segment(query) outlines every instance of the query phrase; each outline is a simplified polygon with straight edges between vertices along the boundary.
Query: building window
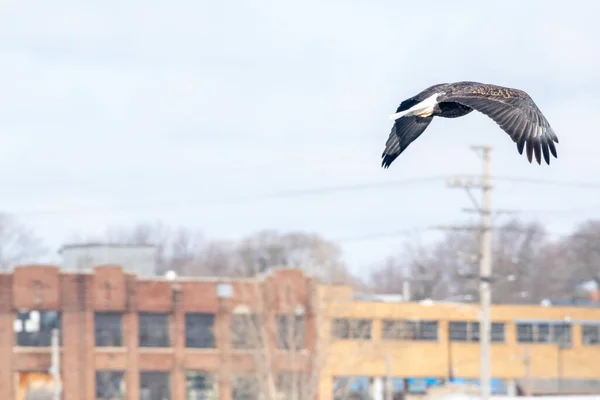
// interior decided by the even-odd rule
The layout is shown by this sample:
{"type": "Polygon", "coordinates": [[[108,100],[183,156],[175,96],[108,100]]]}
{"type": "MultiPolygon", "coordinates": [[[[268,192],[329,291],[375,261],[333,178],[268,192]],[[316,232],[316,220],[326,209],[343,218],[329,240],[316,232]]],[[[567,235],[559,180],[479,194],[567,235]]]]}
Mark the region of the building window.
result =
{"type": "Polygon", "coordinates": [[[279,348],[289,350],[305,349],[305,318],[301,315],[277,315],[277,342],[279,348]]]}
{"type": "Polygon", "coordinates": [[[169,373],[165,372],[140,372],[140,400],[171,400],[170,379],[169,373]]]}
{"type": "Polygon", "coordinates": [[[214,331],[215,327],[215,314],[199,313],[187,313],[185,317],[186,347],[191,348],[215,348],[216,346],[214,331]]]}
{"type": "Polygon", "coordinates": [[[571,346],[571,324],[559,322],[545,322],[543,323],[516,323],[517,333],[517,341],[521,343],[546,343],[559,344],[565,346],[571,346]]]}
{"type": "Polygon", "coordinates": [[[430,321],[424,320],[422,321],[404,321],[404,328],[408,335],[408,340],[423,341],[438,341],[438,321],[430,321]]]}
{"type": "Polygon", "coordinates": [[[583,345],[600,345],[600,324],[586,324],[582,326],[582,341],[583,345]]]}
{"type": "Polygon", "coordinates": [[[423,341],[438,341],[438,325],[437,321],[431,321],[425,320],[421,321],[415,320],[382,320],[382,339],[387,340],[400,340],[423,341]]]}
{"type": "Polygon", "coordinates": [[[186,374],[186,400],[218,400],[217,383],[213,374],[205,372],[187,371],[186,374]]]}
{"type": "MultiPolygon", "coordinates": [[[[480,326],[479,322],[450,322],[449,327],[449,337],[452,342],[479,342],[480,334],[480,326]]],[[[504,323],[491,323],[491,333],[490,337],[491,342],[504,342],[504,323]]]]}
{"type": "Polygon", "coordinates": [[[382,334],[381,338],[384,340],[401,340],[406,339],[406,332],[404,332],[404,321],[400,320],[382,320],[382,334]]]}
{"type": "Polygon", "coordinates": [[[169,334],[169,316],[165,313],[139,313],[139,347],[170,347],[169,334]]]}
{"type": "Polygon", "coordinates": [[[231,317],[231,332],[232,348],[237,349],[253,349],[261,347],[263,340],[261,329],[261,316],[254,314],[233,314],[231,317]]]}
{"type": "Polygon", "coordinates": [[[517,341],[520,342],[534,342],[534,324],[518,324],[516,325],[517,329],[517,341]]]}
{"type": "Polygon", "coordinates": [[[282,399],[308,399],[312,398],[310,388],[309,386],[311,382],[308,373],[304,372],[283,372],[277,374],[276,389],[277,387],[277,398],[282,399]]]}
{"type": "Polygon", "coordinates": [[[471,341],[472,323],[464,322],[450,322],[449,327],[449,335],[450,341],[458,341],[462,342],[471,341]]]}
{"type": "Polygon", "coordinates": [[[34,310],[32,311],[19,313],[14,321],[14,330],[16,334],[16,340],[17,346],[30,347],[49,347],[51,344],[52,333],[53,329],[59,329],[59,343],[62,343],[60,328],[60,313],[55,311],[40,311],[34,310]]]}
{"type": "Polygon", "coordinates": [[[333,337],[337,339],[346,340],[371,340],[372,321],[368,319],[334,319],[332,322],[333,337]]]}
{"type": "Polygon", "coordinates": [[[332,396],[333,400],[368,399],[370,398],[370,394],[372,390],[372,386],[370,377],[364,376],[356,376],[350,377],[344,376],[346,377],[334,377],[333,379],[332,396]]]}
{"type": "Polygon", "coordinates": [[[125,392],[125,384],[124,373],[119,371],[96,371],[96,400],[124,400],[126,395],[125,392]]]}
{"type": "Polygon", "coordinates": [[[231,400],[255,400],[260,398],[259,387],[259,383],[255,375],[251,374],[237,374],[232,376],[231,383],[231,400]]]}
{"type": "Polygon", "coordinates": [[[496,343],[504,343],[505,341],[505,323],[492,323],[491,326],[491,342],[496,343]]]}
{"type": "Polygon", "coordinates": [[[104,312],[100,313],[95,313],[94,326],[95,324],[95,346],[100,347],[118,347],[123,346],[122,337],[122,315],[119,313],[109,313],[104,312]]]}

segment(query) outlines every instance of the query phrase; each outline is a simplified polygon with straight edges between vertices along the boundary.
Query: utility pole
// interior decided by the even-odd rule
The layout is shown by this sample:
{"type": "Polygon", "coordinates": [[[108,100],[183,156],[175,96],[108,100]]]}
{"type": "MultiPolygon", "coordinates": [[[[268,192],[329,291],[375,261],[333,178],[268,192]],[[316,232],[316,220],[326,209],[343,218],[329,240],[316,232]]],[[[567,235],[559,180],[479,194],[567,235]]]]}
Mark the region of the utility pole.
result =
{"type": "Polygon", "coordinates": [[[388,400],[392,400],[392,391],[391,370],[391,364],[390,355],[386,353],[386,385],[385,390],[386,394],[385,399],[388,400]]]}
{"type": "Polygon", "coordinates": [[[60,352],[59,333],[58,329],[53,329],[51,336],[51,374],[53,378],[53,400],[60,400],[61,398],[60,366],[60,352]]]}
{"type": "Polygon", "coordinates": [[[482,148],[483,155],[482,188],[483,194],[481,207],[482,229],[480,243],[480,273],[481,277],[480,282],[481,318],[480,328],[481,352],[480,356],[481,380],[480,384],[482,400],[486,400],[490,397],[491,361],[490,347],[491,335],[491,318],[490,314],[491,300],[491,291],[490,280],[492,272],[491,224],[491,169],[490,154],[491,148],[487,147],[482,148]]]}
{"type": "MultiPolygon", "coordinates": [[[[480,270],[479,277],[480,305],[481,309],[480,314],[480,380],[481,400],[488,400],[490,396],[491,362],[490,346],[491,342],[491,318],[490,314],[491,300],[492,262],[491,233],[491,193],[492,189],[491,180],[491,160],[490,156],[491,146],[473,146],[474,150],[481,154],[483,163],[482,175],[478,182],[470,178],[457,177],[447,183],[450,188],[464,188],[475,206],[475,211],[481,215],[481,225],[476,229],[480,231],[480,243],[479,256],[480,270]],[[482,192],[481,206],[470,191],[475,187],[480,188],[482,192]]],[[[458,228],[453,229],[474,229],[472,228],[458,228]]]]}

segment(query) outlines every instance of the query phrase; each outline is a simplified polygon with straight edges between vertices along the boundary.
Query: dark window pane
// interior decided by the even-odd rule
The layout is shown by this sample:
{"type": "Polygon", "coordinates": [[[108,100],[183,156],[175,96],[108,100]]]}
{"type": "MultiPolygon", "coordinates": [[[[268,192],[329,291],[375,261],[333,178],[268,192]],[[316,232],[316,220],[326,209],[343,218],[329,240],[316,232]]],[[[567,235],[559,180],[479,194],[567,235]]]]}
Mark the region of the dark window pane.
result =
{"type": "Polygon", "coordinates": [[[451,341],[458,341],[463,342],[467,341],[468,333],[468,327],[467,322],[450,322],[449,327],[449,335],[451,341]]]}
{"type": "Polygon", "coordinates": [[[169,347],[169,321],[168,314],[162,313],[139,313],[139,347],[169,347]]]}
{"type": "Polygon", "coordinates": [[[140,400],[171,400],[169,372],[140,372],[140,400]]]}
{"type": "Polygon", "coordinates": [[[104,347],[108,346],[115,347],[123,346],[122,339],[122,315],[119,313],[96,313],[94,322],[95,328],[95,345],[98,347],[104,347]]]}
{"type": "Polygon", "coordinates": [[[185,315],[185,320],[186,328],[185,326],[186,338],[186,347],[193,348],[215,348],[216,345],[214,332],[215,326],[215,318],[214,314],[194,313],[189,313],[185,315]]]}
{"type": "Polygon", "coordinates": [[[533,324],[529,323],[517,323],[516,328],[517,326],[517,341],[519,342],[526,343],[530,343],[534,341],[534,337],[533,324]]]}
{"type": "Polygon", "coordinates": [[[214,374],[206,372],[186,371],[186,399],[191,400],[218,400],[217,383],[214,374]]]}
{"type": "Polygon", "coordinates": [[[125,384],[124,373],[120,371],[96,371],[96,400],[121,400],[125,399],[125,384]]]}
{"type": "Polygon", "coordinates": [[[600,325],[582,325],[582,343],[585,345],[600,345],[600,325]]]}
{"type": "Polygon", "coordinates": [[[51,346],[52,329],[59,329],[59,341],[61,344],[60,321],[60,313],[53,311],[35,311],[23,312],[18,314],[14,322],[14,329],[16,333],[16,338],[17,346],[47,347],[51,346]]]}
{"type": "Polygon", "coordinates": [[[503,343],[505,340],[505,324],[503,323],[492,323],[491,328],[491,340],[492,342],[503,343]]]}
{"type": "Polygon", "coordinates": [[[428,341],[438,341],[438,321],[420,321],[420,327],[421,327],[420,331],[419,340],[428,341]]]}

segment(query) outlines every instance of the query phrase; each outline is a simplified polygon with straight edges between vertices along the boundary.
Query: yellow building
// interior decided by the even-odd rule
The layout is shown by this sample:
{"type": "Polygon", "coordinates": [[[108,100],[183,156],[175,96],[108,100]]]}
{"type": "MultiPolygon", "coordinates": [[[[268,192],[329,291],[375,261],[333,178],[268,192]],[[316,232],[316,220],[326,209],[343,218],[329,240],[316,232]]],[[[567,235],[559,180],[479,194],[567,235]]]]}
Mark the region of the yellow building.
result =
{"type": "MultiPolygon", "coordinates": [[[[320,400],[339,398],[332,393],[341,392],[349,386],[368,385],[373,399],[382,399],[387,375],[396,391],[418,383],[433,385],[450,380],[477,379],[479,375],[479,332],[478,322],[479,308],[478,304],[452,303],[422,303],[391,302],[373,299],[357,300],[351,287],[344,286],[322,286],[319,291],[321,317],[319,324],[324,362],[321,371],[320,400]]],[[[491,370],[494,390],[541,392],[600,392],[600,308],[566,307],[550,307],[529,305],[499,306],[492,307],[491,370]],[[494,389],[497,383],[503,385],[504,389],[494,389]]],[[[412,386],[411,393],[423,390],[412,386]]]]}

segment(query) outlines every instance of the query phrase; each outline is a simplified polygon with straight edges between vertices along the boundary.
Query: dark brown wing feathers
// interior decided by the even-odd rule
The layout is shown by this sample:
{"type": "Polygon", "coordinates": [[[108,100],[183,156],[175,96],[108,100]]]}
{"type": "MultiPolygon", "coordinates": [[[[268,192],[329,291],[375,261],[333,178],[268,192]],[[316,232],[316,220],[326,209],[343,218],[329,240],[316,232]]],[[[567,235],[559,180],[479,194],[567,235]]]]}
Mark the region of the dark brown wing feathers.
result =
{"type": "Polygon", "coordinates": [[[386,143],[386,147],[382,155],[382,166],[387,169],[391,163],[416,139],[423,133],[433,118],[432,116],[424,118],[413,116],[408,117],[403,117],[396,120],[392,128],[386,143]]]}
{"type": "Polygon", "coordinates": [[[541,163],[542,156],[548,165],[550,161],[550,154],[557,158],[556,148],[554,143],[558,143],[558,138],[546,119],[530,97],[524,92],[520,90],[488,85],[479,84],[462,87],[450,91],[437,101],[453,101],[470,107],[486,115],[496,122],[512,139],[517,145],[518,152],[522,155],[524,148],[530,163],[535,155],[536,162],[541,163]]]}

